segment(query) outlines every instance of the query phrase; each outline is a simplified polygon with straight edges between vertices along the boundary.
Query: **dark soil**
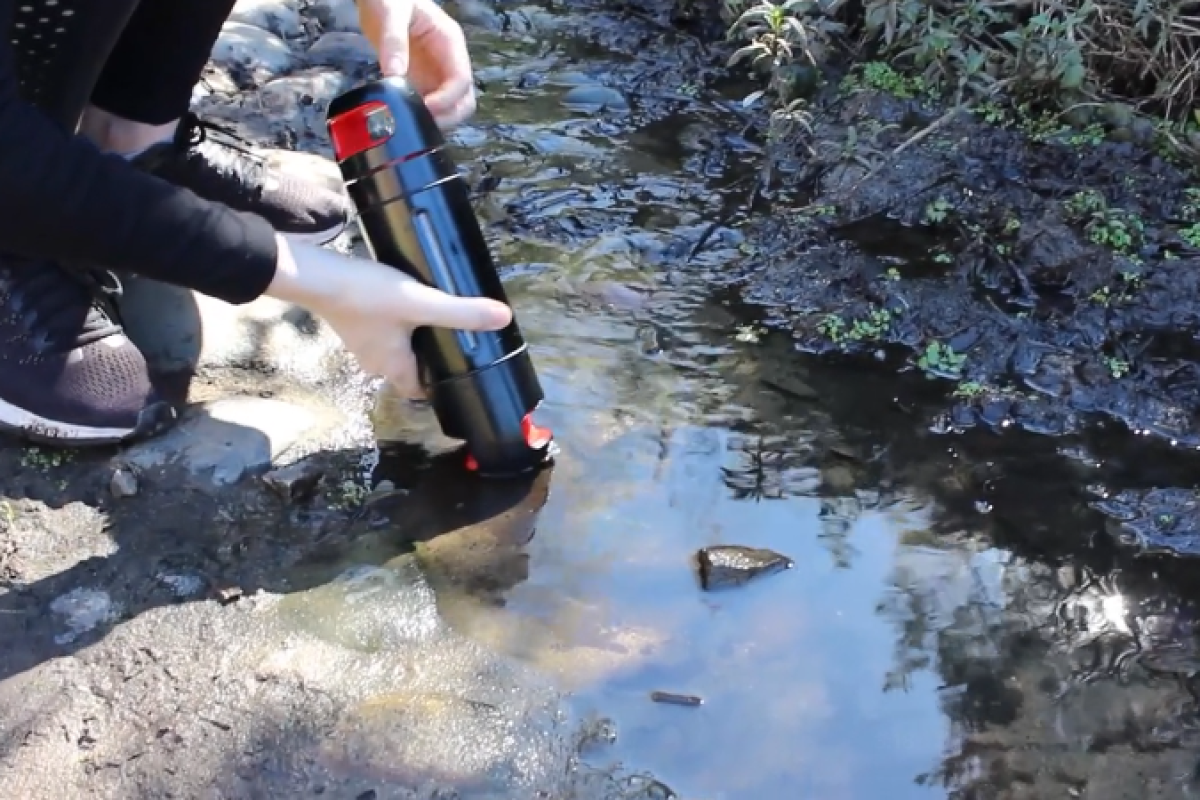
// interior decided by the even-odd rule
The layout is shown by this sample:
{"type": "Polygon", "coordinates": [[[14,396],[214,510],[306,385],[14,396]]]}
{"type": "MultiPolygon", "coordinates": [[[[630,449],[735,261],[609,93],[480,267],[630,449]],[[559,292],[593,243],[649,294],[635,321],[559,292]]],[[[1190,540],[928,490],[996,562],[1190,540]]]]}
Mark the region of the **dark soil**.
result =
{"type": "MultiPolygon", "coordinates": [[[[1051,436],[1077,433],[1108,420],[1183,451],[1200,447],[1196,410],[1200,405],[1200,281],[1196,250],[1181,237],[1196,216],[1188,195],[1192,175],[1141,145],[1068,132],[1042,137],[1028,135],[1021,123],[991,124],[968,110],[944,118],[940,109],[873,90],[829,99],[815,115],[811,154],[799,153],[774,165],[771,185],[744,226],[752,256],[736,279],[742,297],[793,336],[798,350],[821,355],[848,353],[874,368],[923,371],[944,390],[944,400],[928,424],[948,434],[982,426],[997,432],[1015,428],[1051,436]],[[1129,242],[1120,239],[1120,225],[1134,232],[1129,242]]],[[[1166,537],[1143,530],[1134,539],[1183,553],[1196,552],[1194,537],[1166,537]]]]}

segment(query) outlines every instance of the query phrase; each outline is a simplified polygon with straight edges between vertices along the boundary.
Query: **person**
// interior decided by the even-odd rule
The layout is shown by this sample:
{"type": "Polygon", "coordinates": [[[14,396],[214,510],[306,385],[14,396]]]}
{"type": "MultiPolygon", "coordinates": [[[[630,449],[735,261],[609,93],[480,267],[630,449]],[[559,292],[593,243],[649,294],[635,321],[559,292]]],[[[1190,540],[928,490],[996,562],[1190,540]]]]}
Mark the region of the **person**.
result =
{"type": "MultiPolygon", "coordinates": [[[[189,112],[191,96],[234,0],[0,0],[0,24],[13,35],[0,38],[0,428],[30,439],[79,446],[127,442],[159,432],[175,421],[175,409],[155,390],[143,355],[123,332],[113,301],[122,272],[184,287],[238,305],[265,295],[302,306],[327,322],[364,369],[392,381],[405,396],[421,394],[409,338],[414,327],[439,326],[473,330],[499,330],[511,321],[511,309],[491,299],[451,297],[383,265],[323,248],[348,222],[350,210],[344,195],[272,169],[262,160],[209,134],[211,128],[189,112]]],[[[443,127],[455,125],[474,113],[476,101],[470,60],[462,28],[432,0],[357,0],[361,28],[378,53],[383,74],[407,76],[443,127]]]]}

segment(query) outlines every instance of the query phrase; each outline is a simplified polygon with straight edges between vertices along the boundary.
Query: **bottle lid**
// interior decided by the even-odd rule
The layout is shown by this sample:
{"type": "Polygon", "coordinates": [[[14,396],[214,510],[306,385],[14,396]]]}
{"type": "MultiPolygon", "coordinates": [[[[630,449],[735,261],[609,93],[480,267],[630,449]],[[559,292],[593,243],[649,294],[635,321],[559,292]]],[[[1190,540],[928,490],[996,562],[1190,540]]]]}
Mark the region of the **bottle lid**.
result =
{"type": "Polygon", "coordinates": [[[397,158],[410,157],[437,149],[445,145],[445,140],[433,117],[420,96],[403,78],[387,77],[349,90],[331,101],[327,113],[327,122],[336,160],[341,162],[386,143],[397,158]]]}

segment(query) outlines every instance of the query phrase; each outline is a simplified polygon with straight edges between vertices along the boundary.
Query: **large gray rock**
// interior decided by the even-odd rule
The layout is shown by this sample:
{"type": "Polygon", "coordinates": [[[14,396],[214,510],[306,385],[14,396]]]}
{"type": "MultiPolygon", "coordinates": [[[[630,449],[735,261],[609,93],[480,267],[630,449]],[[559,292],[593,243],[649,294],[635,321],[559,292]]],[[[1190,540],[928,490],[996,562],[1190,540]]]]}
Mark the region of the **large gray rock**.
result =
{"type": "Polygon", "coordinates": [[[339,421],[331,409],[318,409],[278,400],[255,397],[229,397],[188,410],[180,424],[168,434],[134,446],[121,455],[122,460],[142,469],[172,465],[183,466],[194,475],[210,477],[215,485],[229,485],[252,473],[265,471],[277,460],[298,449],[304,443],[334,429],[339,421]]]}
{"type": "Polygon", "coordinates": [[[230,21],[242,23],[267,30],[276,35],[288,39],[300,38],[304,33],[303,21],[296,4],[281,0],[238,0],[228,18],[230,21]]]}
{"type": "Polygon", "coordinates": [[[236,21],[228,21],[224,25],[211,53],[214,63],[225,68],[239,68],[249,70],[257,76],[280,75],[296,67],[300,62],[298,55],[278,36],[262,28],[236,21]]]}

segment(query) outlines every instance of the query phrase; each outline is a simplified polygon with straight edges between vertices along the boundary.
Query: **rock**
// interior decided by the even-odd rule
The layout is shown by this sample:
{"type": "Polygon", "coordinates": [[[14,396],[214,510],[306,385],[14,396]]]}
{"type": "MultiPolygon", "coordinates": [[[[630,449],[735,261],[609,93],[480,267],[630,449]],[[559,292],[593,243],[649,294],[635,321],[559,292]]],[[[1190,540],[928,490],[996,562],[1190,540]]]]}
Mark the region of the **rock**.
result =
{"type": "Polygon", "coordinates": [[[120,467],[113,471],[110,481],[110,493],[117,498],[125,498],[135,496],[138,492],[139,487],[137,477],[129,468],[120,467]]]}
{"type": "Polygon", "coordinates": [[[304,35],[303,21],[296,6],[283,0],[238,0],[228,18],[231,21],[242,23],[264,29],[278,36],[288,39],[298,38],[304,35]]]}
{"type": "Polygon", "coordinates": [[[317,484],[324,473],[323,467],[310,458],[306,458],[294,464],[271,471],[263,475],[262,481],[285,500],[294,502],[309,499],[314,492],[317,484]]]}
{"type": "Polygon", "coordinates": [[[355,0],[316,0],[309,7],[310,12],[326,31],[338,31],[361,32],[355,0]]]}
{"type": "Polygon", "coordinates": [[[699,573],[702,589],[709,590],[739,586],[757,577],[768,575],[793,567],[794,563],[790,558],[768,549],[731,545],[717,545],[703,548],[698,553],[699,573]]]}
{"type": "Polygon", "coordinates": [[[333,70],[321,68],[274,79],[262,86],[259,95],[264,110],[274,116],[294,121],[306,109],[314,107],[324,109],[333,98],[350,87],[351,81],[347,76],[333,70]]]}
{"type": "Polygon", "coordinates": [[[268,468],[275,459],[291,450],[316,429],[323,427],[321,417],[312,410],[278,400],[245,396],[227,398],[189,410],[184,419],[174,430],[162,437],[134,446],[124,456],[129,463],[142,469],[173,464],[182,465],[195,475],[209,474],[216,485],[234,484],[249,473],[268,468]]]}
{"type": "Polygon", "coordinates": [[[310,64],[336,67],[349,70],[366,66],[377,62],[377,54],[365,36],[360,33],[343,31],[334,31],[322,35],[308,50],[307,57],[310,64]]]}
{"type": "Polygon", "coordinates": [[[563,105],[573,110],[588,113],[597,113],[605,111],[616,112],[625,112],[629,110],[629,105],[622,93],[612,88],[594,84],[574,87],[568,91],[562,100],[563,105]]]}
{"type": "Polygon", "coordinates": [[[299,58],[280,37],[261,28],[235,21],[225,23],[212,51],[212,58],[220,67],[247,69],[254,73],[273,75],[283,74],[298,65],[299,58]]]}

